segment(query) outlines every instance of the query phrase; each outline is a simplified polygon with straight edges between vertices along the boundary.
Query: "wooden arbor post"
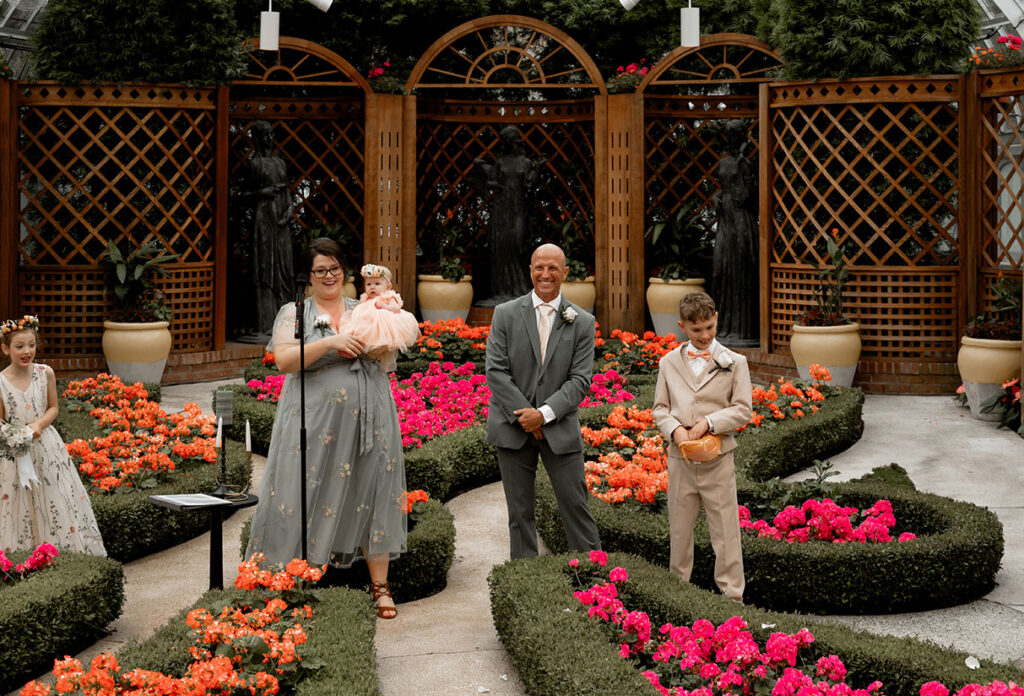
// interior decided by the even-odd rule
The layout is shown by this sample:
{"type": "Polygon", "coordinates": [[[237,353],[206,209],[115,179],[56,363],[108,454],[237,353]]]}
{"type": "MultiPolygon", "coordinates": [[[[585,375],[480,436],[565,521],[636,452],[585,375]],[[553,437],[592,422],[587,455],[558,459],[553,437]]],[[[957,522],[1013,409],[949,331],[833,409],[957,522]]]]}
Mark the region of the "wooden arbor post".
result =
{"type": "Polygon", "coordinates": [[[0,247],[0,316],[6,318],[14,316],[17,312],[19,303],[17,279],[18,231],[17,196],[15,183],[17,179],[17,154],[16,125],[14,101],[14,82],[0,78],[0,183],[0,247]]]}
{"type": "Polygon", "coordinates": [[[415,97],[401,95],[368,93],[366,97],[365,128],[366,136],[365,183],[364,256],[369,262],[386,266],[392,271],[396,289],[403,297],[407,311],[415,310],[415,120],[416,110],[415,97]]]}
{"type": "Polygon", "coordinates": [[[596,189],[595,272],[598,297],[604,300],[598,303],[598,321],[607,334],[613,327],[641,333],[644,327],[643,257],[644,253],[644,206],[643,99],[640,93],[596,95],[595,122],[595,181],[596,189]]]}

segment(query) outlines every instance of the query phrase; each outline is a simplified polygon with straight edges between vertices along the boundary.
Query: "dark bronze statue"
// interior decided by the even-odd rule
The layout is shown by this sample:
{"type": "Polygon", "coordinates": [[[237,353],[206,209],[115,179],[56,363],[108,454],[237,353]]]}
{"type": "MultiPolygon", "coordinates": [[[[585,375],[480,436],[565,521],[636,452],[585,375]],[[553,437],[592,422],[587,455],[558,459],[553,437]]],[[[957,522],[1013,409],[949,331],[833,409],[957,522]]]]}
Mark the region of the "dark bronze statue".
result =
{"type": "Polygon", "coordinates": [[[717,176],[721,191],[712,198],[718,219],[713,258],[712,295],[716,302],[719,314],[718,337],[726,346],[756,346],[759,342],[759,278],[757,204],[755,168],[746,153],[750,146],[747,136],[747,123],[740,119],[730,119],[723,128],[722,133],[726,146],[726,153],[719,161],[717,176]]]}
{"type": "Polygon", "coordinates": [[[488,253],[491,264],[491,297],[479,303],[485,306],[493,306],[527,293],[532,288],[528,269],[531,246],[526,222],[527,196],[537,179],[539,167],[547,160],[527,158],[521,132],[514,126],[507,126],[501,130],[501,155],[494,165],[479,159],[474,160],[479,173],[475,177],[479,186],[496,192],[490,207],[490,216],[487,231],[488,253]]]}
{"type": "Polygon", "coordinates": [[[291,232],[289,226],[293,206],[291,200],[284,161],[274,153],[274,135],[270,122],[261,120],[254,123],[250,132],[254,150],[249,162],[251,194],[257,201],[253,217],[254,221],[252,253],[253,277],[256,288],[257,318],[257,330],[261,337],[272,334],[274,320],[280,307],[294,298],[293,284],[294,274],[291,232]]]}

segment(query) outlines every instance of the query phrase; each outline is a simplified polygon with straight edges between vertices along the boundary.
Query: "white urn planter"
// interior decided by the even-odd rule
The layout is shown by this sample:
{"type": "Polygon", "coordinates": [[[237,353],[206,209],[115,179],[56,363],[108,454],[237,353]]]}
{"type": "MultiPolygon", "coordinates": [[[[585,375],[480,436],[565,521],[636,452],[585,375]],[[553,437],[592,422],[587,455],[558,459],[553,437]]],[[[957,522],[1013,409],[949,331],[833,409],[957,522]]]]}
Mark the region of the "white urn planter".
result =
{"type": "Polygon", "coordinates": [[[455,319],[465,320],[468,316],[472,304],[473,292],[471,275],[467,275],[457,282],[446,279],[439,275],[418,275],[417,294],[417,303],[423,320],[433,322],[455,319]]]}
{"type": "Polygon", "coordinates": [[[995,421],[1000,420],[1000,413],[981,413],[980,408],[984,402],[1003,390],[1002,383],[1021,376],[1022,348],[1022,340],[1005,340],[974,338],[963,336],[958,354],[957,364],[972,415],[980,420],[995,421]]]}
{"type": "Polygon", "coordinates": [[[355,299],[359,296],[353,278],[349,277],[345,281],[342,292],[343,296],[348,298],[355,299]]]}
{"type": "Polygon", "coordinates": [[[561,291],[564,297],[571,302],[593,315],[596,304],[596,289],[594,276],[589,276],[582,280],[567,280],[562,283],[561,287],[561,291]]]}
{"type": "Polygon", "coordinates": [[[859,333],[860,323],[853,323],[834,326],[805,326],[794,324],[790,345],[790,349],[801,379],[811,380],[809,369],[812,364],[817,364],[825,368],[830,372],[832,379],[827,383],[833,386],[851,386],[855,375],[861,351],[861,341],[859,333]]]}
{"type": "Polygon", "coordinates": [[[659,278],[649,278],[649,284],[646,294],[647,305],[651,315],[655,333],[660,336],[675,335],[679,342],[686,340],[686,335],[678,325],[679,319],[679,301],[685,295],[695,292],[704,291],[704,278],[695,278],[680,280],[663,280],[659,278]]]}
{"type": "Polygon", "coordinates": [[[167,321],[143,322],[121,322],[105,321],[102,339],[102,346],[109,373],[117,376],[125,383],[143,382],[160,383],[172,344],[172,338],[167,321]]]}

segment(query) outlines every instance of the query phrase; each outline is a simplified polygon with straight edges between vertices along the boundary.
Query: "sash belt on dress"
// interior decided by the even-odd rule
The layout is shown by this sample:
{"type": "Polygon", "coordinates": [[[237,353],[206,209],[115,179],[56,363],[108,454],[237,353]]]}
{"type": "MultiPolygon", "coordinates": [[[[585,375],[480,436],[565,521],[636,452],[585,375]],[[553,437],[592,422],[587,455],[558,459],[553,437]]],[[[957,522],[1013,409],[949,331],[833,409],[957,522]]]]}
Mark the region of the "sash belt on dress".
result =
{"type": "Polygon", "coordinates": [[[363,455],[373,449],[375,418],[373,410],[369,407],[370,401],[369,389],[371,385],[369,370],[378,370],[377,362],[368,356],[362,355],[352,361],[351,371],[358,373],[357,377],[359,396],[359,423],[360,427],[359,442],[359,454],[363,455]]]}

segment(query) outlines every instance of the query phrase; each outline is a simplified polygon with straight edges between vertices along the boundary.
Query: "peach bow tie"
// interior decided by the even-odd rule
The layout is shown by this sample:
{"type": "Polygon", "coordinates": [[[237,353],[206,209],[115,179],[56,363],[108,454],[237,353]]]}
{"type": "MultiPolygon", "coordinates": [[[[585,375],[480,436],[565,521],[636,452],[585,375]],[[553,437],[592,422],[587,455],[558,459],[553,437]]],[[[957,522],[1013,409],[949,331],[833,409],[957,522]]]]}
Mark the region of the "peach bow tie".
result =
{"type": "Polygon", "coordinates": [[[702,350],[704,351],[694,352],[688,351],[687,356],[689,360],[694,360],[698,358],[702,358],[706,360],[710,360],[711,355],[709,350],[702,350]]]}

